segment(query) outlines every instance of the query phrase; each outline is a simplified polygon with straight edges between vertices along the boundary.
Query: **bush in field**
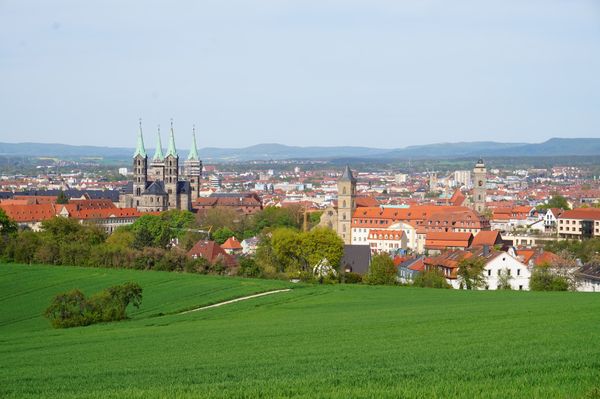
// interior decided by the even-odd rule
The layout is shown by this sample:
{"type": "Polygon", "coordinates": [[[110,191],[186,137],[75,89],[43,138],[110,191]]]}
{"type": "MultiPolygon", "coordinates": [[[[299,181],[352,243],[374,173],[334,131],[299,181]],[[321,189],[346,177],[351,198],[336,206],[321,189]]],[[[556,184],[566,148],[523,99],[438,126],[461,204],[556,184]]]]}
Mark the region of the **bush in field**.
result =
{"type": "Polygon", "coordinates": [[[437,288],[451,288],[445,277],[441,271],[437,269],[431,269],[418,274],[414,279],[413,285],[418,287],[437,288]]]}
{"type": "Polygon", "coordinates": [[[374,285],[392,285],[396,283],[397,270],[391,258],[385,254],[379,254],[372,257],[371,263],[369,267],[369,271],[366,277],[366,283],[374,285]]]}
{"type": "Polygon", "coordinates": [[[565,277],[555,273],[547,267],[537,267],[533,272],[530,279],[530,290],[535,291],[567,291],[569,288],[569,282],[565,277]]]}
{"type": "Polygon", "coordinates": [[[343,274],[344,282],[344,283],[349,284],[355,284],[363,282],[363,278],[360,274],[351,272],[347,272],[343,274]]]}
{"type": "Polygon", "coordinates": [[[126,310],[130,303],[135,307],[139,308],[142,298],[142,289],[137,283],[124,283],[126,284],[110,287],[86,299],[83,293],[77,289],[56,295],[47,309],[44,314],[50,321],[53,327],[58,328],[65,328],[90,325],[95,323],[122,320],[127,318],[126,310]]]}

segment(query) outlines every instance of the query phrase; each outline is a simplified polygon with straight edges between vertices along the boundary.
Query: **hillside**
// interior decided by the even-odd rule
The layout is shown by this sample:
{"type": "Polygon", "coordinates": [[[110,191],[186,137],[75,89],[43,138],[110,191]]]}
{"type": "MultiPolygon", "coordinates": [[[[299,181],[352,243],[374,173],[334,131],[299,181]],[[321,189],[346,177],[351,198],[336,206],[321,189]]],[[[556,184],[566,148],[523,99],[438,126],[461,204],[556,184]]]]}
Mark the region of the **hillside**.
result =
{"type": "Polygon", "coordinates": [[[68,267],[0,265],[0,347],[1,397],[16,398],[62,397],[66,398],[137,397],[219,398],[234,397],[328,397],[337,398],[360,397],[499,397],[580,397],[599,391],[598,377],[600,302],[595,294],[482,291],[475,292],[405,288],[336,285],[295,287],[291,292],[254,299],[200,312],[155,317],[151,315],[225,296],[236,286],[285,283],[154,272],[72,268],[68,267]],[[94,290],[125,278],[137,281],[144,287],[144,309],[129,321],[64,330],[52,330],[39,314],[52,293],[76,286],[94,290]]]}
{"type": "MultiPolygon", "coordinates": [[[[217,148],[211,147],[199,149],[200,156],[204,161],[215,162],[262,160],[309,159],[326,160],[348,158],[369,160],[376,159],[380,160],[458,158],[488,156],[569,156],[600,155],[600,138],[554,138],[542,143],[503,143],[487,141],[477,142],[442,143],[391,149],[343,146],[335,147],[323,147],[315,146],[307,147],[289,146],[278,144],[260,144],[243,148],[217,148]]],[[[121,148],[32,143],[0,143],[0,156],[18,156],[39,157],[43,156],[76,158],[81,157],[100,157],[116,159],[130,159],[134,148],[121,148]]],[[[181,156],[187,156],[187,150],[181,150],[181,156]]],[[[155,149],[147,148],[149,154],[153,153],[155,149]]]]}

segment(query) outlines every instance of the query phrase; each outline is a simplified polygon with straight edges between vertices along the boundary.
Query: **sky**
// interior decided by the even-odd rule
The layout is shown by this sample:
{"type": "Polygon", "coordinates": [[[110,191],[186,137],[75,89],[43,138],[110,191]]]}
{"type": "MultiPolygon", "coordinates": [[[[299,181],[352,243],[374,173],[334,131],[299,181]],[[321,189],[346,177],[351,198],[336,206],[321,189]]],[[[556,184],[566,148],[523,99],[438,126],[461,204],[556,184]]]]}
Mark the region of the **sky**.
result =
{"type": "Polygon", "coordinates": [[[188,149],[194,123],[199,147],[241,147],[264,143],[310,146],[343,145],[392,148],[431,143],[489,140],[505,142],[541,142],[553,137],[600,137],[600,0],[452,0],[339,0],[191,1],[113,0],[63,1],[0,0],[0,141],[56,143],[121,147],[135,147],[139,117],[143,120],[144,137],[148,147],[155,145],[157,125],[161,124],[162,140],[166,146],[169,121],[173,117],[177,145],[188,149]]]}

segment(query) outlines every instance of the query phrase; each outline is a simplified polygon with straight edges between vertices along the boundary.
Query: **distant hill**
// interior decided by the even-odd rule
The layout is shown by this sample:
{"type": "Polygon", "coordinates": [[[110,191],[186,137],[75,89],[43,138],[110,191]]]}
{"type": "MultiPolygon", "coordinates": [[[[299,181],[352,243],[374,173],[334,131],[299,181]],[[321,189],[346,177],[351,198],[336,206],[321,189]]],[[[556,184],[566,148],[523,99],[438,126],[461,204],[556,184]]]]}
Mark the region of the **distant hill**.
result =
{"type": "MultiPolygon", "coordinates": [[[[277,144],[260,144],[243,148],[217,148],[211,147],[199,149],[200,156],[205,161],[216,162],[260,160],[313,159],[329,160],[343,158],[391,160],[398,159],[412,159],[451,158],[503,156],[567,156],[600,155],[600,138],[553,138],[542,143],[503,143],[487,141],[474,142],[443,143],[392,149],[383,149],[347,146],[339,147],[302,147],[277,144]]],[[[98,157],[118,159],[127,159],[132,156],[133,148],[121,148],[90,146],[77,146],[61,144],[26,143],[0,143],[0,156],[59,157],[79,158],[84,157],[98,157]]],[[[186,157],[187,151],[181,150],[181,155],[186,157]]],[[[154,149],[146,149],[149,154],[153,153],[154,149]]]]}

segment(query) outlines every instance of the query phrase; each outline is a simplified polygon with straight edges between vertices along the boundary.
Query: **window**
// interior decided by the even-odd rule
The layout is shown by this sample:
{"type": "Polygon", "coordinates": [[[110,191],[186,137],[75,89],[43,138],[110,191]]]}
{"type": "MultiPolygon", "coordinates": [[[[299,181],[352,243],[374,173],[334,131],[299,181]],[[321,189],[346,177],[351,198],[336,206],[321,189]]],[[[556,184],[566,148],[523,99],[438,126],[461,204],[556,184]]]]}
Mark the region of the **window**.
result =
{"type": "Polygon", "coordinates": [[[517,276],[520,276],[520,269],[517,269],[517,276]]]}
{"type": "Polygon", "coordinates": [[[502,275],[501,274],[501,270],[499,268],[497,271],[498,276],[502,275]]]}
{"type": "Polygon", "coordinates": [[[486,271],[488,272],[487,275],[490,276],[491,276],[491,270],[486,271]]]}

